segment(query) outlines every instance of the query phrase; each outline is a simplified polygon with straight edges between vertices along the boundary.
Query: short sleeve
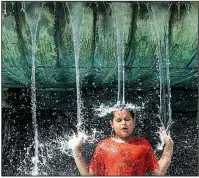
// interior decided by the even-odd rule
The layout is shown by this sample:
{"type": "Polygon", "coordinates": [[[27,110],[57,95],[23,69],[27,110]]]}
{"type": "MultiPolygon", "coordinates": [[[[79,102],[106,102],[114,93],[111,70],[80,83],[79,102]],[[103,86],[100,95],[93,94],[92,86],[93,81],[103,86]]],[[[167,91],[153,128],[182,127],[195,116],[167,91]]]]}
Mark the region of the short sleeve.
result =
{"type": "Polygon", "coordinates": [[[149,173],[153,172],[158,166],[158,161],[156,157],[152,148],[152,147],[148,141],[148,148],[146,158],[146,172],[149,173]]]}
{"type": "Polygon", "coordinates": [[[91,159],[89,164],[89,168],[94,172],[94,175],[99,176],[103,176],[105,173],[104,158],[104,152],[102,148],[101,148],[99,144],[96,147],[94,154],[91,159]]]}

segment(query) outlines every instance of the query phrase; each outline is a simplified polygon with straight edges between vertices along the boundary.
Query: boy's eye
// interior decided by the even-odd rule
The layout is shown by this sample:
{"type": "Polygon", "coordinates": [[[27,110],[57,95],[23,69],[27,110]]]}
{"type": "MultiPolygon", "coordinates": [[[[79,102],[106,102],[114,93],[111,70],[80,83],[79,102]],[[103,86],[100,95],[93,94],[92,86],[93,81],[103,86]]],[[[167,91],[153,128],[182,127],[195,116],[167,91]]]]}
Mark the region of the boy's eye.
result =
{"type": "Polygon", "coordinates": [[[121,122],[121,119],[117,119],[116,122],[121,122]]]}

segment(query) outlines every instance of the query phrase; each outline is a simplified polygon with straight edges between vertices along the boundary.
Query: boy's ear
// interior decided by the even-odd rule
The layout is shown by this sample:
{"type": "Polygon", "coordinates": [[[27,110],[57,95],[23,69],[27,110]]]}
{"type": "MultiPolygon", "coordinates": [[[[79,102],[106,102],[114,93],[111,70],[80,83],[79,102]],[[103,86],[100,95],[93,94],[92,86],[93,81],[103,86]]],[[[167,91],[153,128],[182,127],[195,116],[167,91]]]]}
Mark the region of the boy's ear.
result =
{"type": "Polygon", "coordinates": [[[134,128],[136,123],[136,118],[135,117],[133,118],[134,122],[133,120],[134,124],[134,128]]]}
{"type": "Polygon", "coordinates": [[[111,119],[110,122],[111,128],[113,128],[113,123],[111,119]]]}

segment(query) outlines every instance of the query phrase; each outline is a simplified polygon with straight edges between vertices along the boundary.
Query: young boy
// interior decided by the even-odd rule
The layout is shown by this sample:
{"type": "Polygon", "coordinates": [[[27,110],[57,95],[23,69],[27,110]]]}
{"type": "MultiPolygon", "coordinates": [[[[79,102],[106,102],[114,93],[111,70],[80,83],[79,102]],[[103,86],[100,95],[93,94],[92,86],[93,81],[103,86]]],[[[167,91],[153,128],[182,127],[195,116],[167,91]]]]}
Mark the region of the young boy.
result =
{"type": "Polygon", "coordinates": [[[126,110],[120,110],[113,112],[113,117],[110,124],[115,133],[115,137],[107,138],[97,144],[94,154],[90,161],[89,165],[87,165],[81,153],[80,147],[83,141],[83,136],[78,136],[76,144],[73,148],[73,153],[75,161],[81,175],[111,176],[143,176],[151,172],[154,175],[165,175],[168,168],[170,164],[173,151],[173,142],[170,136],[168,136],[164,130],[161,130],[161,133],[164,138],[165,144],[164,148],[163,153],[159,161],[157,159],[155,155],[149,142],[145,139],[141,137],[137,139],[133,134],[135,123],[135,116],[133,112],[126,110]]]}

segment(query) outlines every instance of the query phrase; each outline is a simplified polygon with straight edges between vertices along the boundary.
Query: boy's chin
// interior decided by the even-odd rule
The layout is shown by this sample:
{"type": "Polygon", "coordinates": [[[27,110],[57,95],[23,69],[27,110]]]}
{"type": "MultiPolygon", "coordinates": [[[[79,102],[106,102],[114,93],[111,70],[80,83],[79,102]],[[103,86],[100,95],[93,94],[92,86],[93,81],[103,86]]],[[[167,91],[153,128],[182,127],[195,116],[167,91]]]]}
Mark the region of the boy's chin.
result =
{"type": "Polygon", "coordinates": [[[129,134],[124,134],[126,135],[121,135],[120,138],[123,139],[128,139],[133,135],[129,134]]]}

